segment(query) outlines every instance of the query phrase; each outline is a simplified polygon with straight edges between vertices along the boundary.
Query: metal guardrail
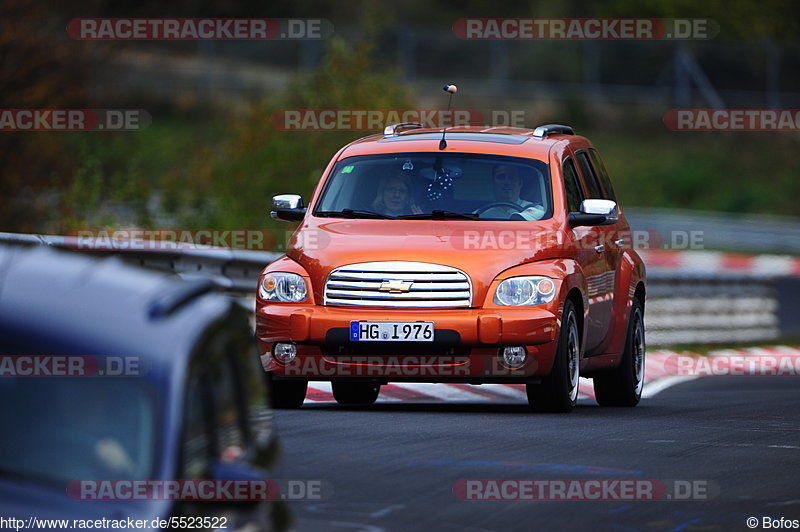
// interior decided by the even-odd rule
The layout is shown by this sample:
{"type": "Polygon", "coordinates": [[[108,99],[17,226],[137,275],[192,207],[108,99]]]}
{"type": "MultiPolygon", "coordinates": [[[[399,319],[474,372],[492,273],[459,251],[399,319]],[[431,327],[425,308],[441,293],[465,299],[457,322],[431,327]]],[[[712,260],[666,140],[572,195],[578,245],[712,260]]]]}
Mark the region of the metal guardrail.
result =
{"type": "Polygon", "coordinates": [[[676,232],[701,232],[703,249],[716,249],[760,253],[787,253],[800,256],[800,218],[785,216],[724,213],[674,209],[625,208],[625,215],[632,227],[666,235],[676,232]]]}
{"type": "Polygon", "coordinates": [[[116,255],[126,262],[136,266],[173,273],[184,279],[211,279],[220,289],[237,294],[250,295],[255,293],[258,274],[265,266],[281,256],[281,253],[196,246],[192,249],[133,249],[127,246],[124,241],[113,240],[96,243],[78,242],[76,238],[65,236],[34,235],[10,233],[0,233],[0,243],[23,245],[44,245],[103,256],[116,255]]]}
{"type": "MultiPolygon", "coordinates": [[[[684,272],[677,270],[656,269],[648,273],[648,292],[645,317],[648,344],[652,346],[689,344],[750,342],[776,340],[786,333],[795,335],[800,327],[793,313],[787,311],[789,304],[781,292],[800,291],[800,281],[792,288],[777,288],[778,283],[788,280],[774,275],[756,274],[731,274],[713,271],[684,272]]],[[[235,296],[245,306],[252,309],[258,273],[268,264],[279,257],[279,253],[219,248],[161,250],[129,249],[122,241],[110,246],[107,242],[100,246],[81,245],[80,252],[104,256],[116,255],[132,265],[174,273],[185,279],[212,279],[219,287],[235,296]]],[[[45,245],[67,249],[77,249],[72,237],[0,233],[0,243],[23,245],[45,245]]]]}

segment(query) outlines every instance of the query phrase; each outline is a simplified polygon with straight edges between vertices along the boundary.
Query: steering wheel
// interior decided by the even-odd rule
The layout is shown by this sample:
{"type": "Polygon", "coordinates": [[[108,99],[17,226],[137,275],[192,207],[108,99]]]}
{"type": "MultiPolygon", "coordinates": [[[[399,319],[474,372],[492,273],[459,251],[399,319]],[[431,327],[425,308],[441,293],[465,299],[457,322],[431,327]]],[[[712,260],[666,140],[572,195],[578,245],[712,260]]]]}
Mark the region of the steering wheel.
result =
{"type": "Polygon", "coordinates": [[[507,202],[492,202],[477,209],[473,211],[473,214],[477,214],[479,215],[495,207],[510,207],[514,208],[518,212],[523,212],[526,208],[519,205],[515,203],[507,202]]]}

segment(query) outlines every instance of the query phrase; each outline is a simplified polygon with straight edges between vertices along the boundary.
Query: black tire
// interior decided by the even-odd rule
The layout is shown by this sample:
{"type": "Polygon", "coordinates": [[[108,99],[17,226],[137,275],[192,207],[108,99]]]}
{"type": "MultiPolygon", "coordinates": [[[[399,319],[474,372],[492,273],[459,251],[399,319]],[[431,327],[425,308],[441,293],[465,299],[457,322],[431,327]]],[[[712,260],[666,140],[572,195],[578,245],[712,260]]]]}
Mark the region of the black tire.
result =
{"type": "Polygon", "coordinates": [[[304,380],[275,380],[270,374],[268,381],[268,390],[270,405],[276,409],[297,409],[301,407],[304,401],[306,395],[308,382],[304,380]]]}
{"type": "Polygon", "coordinates": [[[571,412],[577,401],[580,364],[580,332],[578,328],[578,320],[573,303],[568,299],[564,306],[558,344],[552,370],[550,374],[542,379],[541,384],[526,384],[526,390],[530,406],[534,412],[545,412],[566,413],[571,412]]]}
{"type": "Polygon", "coordinates": [[[369,382],[338,382],[334,381],[332,384],[332,391],[337,403],[344,405],[359,405],[364,406],[373,404],[376,400],[380,392],[380,384],[369,382]]]}
{"type": "Polygon", "coordinates": [[[621,362],[615,369],[595,374],[593,381],[596,400],[601,406],[615,406],[632,407],[637,405],[640,401],[644,382],[645,344],[645,335],[643,319],[643,308],[641,303],[638,299],[634,299],[626,333],[626,343],[621,362]]]}

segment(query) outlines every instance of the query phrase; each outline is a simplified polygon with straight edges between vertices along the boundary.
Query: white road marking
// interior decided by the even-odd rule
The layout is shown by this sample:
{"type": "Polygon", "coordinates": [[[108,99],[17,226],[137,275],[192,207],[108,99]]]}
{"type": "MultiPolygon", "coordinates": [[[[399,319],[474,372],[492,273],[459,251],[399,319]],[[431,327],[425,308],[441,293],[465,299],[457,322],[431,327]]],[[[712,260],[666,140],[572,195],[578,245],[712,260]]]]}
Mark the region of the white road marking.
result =
{"type": "Polygon", "coordinates": [[[648,383],[646,381],[642,393],[642,399],[650,398],[667,389],[678,384],[698,378],[691,376],[671,376],[669,377],[664,377],[648,383]]]}
{"type": "MultiPolygon", "coordinates": [[[[515,401],[527,402],[526,392],[517,386],[497,383],[475,386],[475,392],[445,383],[406,383],[392,382],[393,385],[413,393],[418,392],[445,402],[467,402],[476,403],[515,401]],[[488,397],[480,392],[482,390],[495,394],[496,398],[488,397]]],[[[645,368],[645,385],[641,398],[649,399],[673,386],[699,378],[698,376],[678,376],[670,374],[675,371],[673,357],[686,356],[701,356],[694,353],[668,350],[658,350],[647,353],[645,368]]],[[[778,354],[800,356],[800,348],[777,345],[760,347],[721,349],[710,352],[708,356],[747,356],[754,357],[778,354]]],[[[581,378],[579,384],[580,388],[579,399],[586,400],[594,400],[593,384],[591,379],[581,378]]],[[[308,388],[331,395],[331,382],[311,381],[308,388]]],[[[381,393],[377,402],[401,402],[414,401],[414,398],[398,398],[381,393]]],[[[305,399],[310,403],[322,403],[334,401],[332,399],[326,400],[305,399]]]]}

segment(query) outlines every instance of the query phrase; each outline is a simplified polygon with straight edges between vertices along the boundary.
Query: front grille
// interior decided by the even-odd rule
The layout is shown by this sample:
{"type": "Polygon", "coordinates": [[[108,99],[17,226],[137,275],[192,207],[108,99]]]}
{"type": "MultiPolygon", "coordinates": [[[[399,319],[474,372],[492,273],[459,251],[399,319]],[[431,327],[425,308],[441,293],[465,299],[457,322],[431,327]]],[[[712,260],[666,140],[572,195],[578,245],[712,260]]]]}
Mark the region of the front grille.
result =
{"type": "Polygon", "coordinates": [[[471,303],[471,284],[469,278],[464,272],[452,267],[427,263],[400,261],[383,261],[347,265],[333,270],[326,281],[324,301],[324,305],[341,305],[379,307],[383,306],[408,308],[469,307],[471,303]]]}

